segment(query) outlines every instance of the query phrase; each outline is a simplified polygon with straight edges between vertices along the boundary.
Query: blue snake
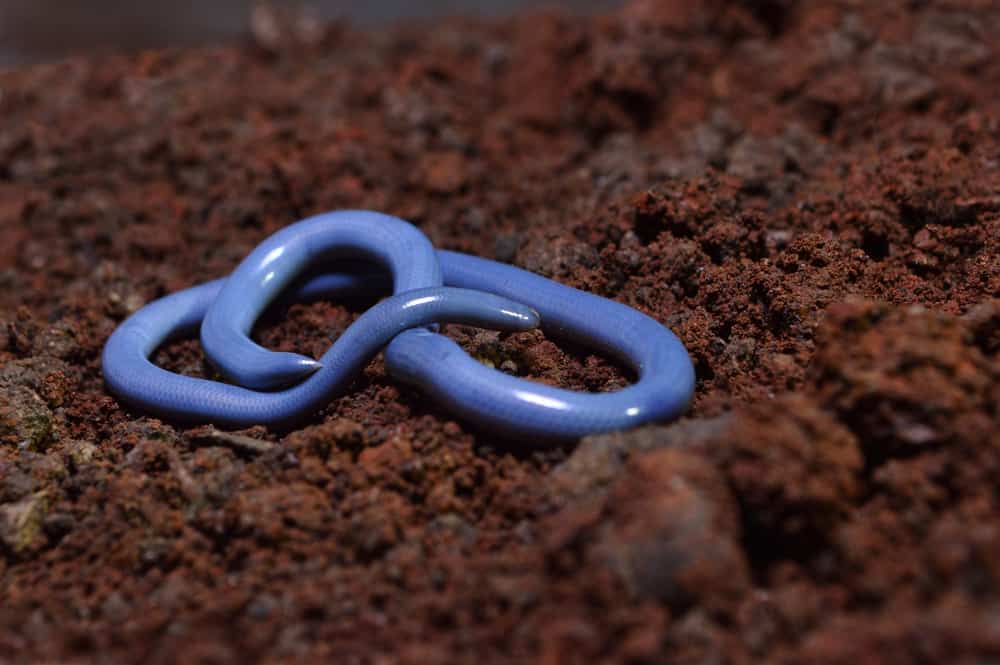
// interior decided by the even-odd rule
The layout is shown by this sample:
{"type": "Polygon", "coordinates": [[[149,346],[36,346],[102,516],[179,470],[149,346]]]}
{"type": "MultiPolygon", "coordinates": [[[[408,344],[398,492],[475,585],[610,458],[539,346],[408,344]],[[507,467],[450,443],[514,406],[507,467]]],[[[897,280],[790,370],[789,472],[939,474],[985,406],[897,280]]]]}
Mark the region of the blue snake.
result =
{"type": "Polygon", "coordinates": [[[370,359],[383,348],[386,368],[392,377],[415,385],[458,416],[498,433],[543,439],[568,439],[675,418],[688,407],[696,381],[691,360],[679,339],[658,322],[632,308],[499,262],[434,248],[418,229],[398,218],[367,211],[339,211],[318,215],[288,226],[264,241],[229,276],[166,296],[143,307],[115,329],[102,354],[102,369],[107,386],[122,400],[142,410],[175,421],[241,427],[259,424],[282,427],[299,424],[345,390],[370,359]],[[606,352],[631,366],[638,375],[637,383],[611,393],[579,393],[514,377],[480,364],[434,326],[443,321],[510,331],[527,330],[540,325],[545,333],[606,352]],[[386,280],[357,269],[359,258],[380,265],[391,273],[394,293],[361,315],[318,361],[294,354],[271,352],[253,343],[247,335],[258,315],[283,291],[291,299],[331,298],[373,288],[386,280]],[[148,356],[165,341],[190,333],[200,326],[204,351],[223,375],[242,386],[178,375],[154,366],[148,356]],[[305,268],[337,262],[347,272],[303,275],[305,268]]]}

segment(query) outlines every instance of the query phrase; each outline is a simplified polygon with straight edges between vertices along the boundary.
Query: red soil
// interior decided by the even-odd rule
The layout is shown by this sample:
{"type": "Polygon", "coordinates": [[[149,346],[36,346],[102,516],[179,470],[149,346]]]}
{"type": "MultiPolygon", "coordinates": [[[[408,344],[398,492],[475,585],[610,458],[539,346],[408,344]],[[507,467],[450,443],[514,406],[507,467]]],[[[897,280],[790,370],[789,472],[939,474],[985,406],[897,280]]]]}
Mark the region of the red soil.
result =
{"type": "MultiPolygon", "coordinates": [[[[984,663],[1000,658],[1000,359],[1000,10],[993,2],[646,1],[604,18],[533,15],[492,24],[449,21],[373,34],[332,26],[322,40],[187,51],[65,62],[0,74],[0,482],[0,662],[670,663],[984,663]],[[348,207],[383,210],[415,221],[437,245],[504,260],[636,307],[675,329],[695,358],[700,382],[693,411],[677,424],[588,439],[566,449],[490,439],[389,378],[375,360],[351,392],[297,431],[220,434],[209,428],[183,430],[124,410],[102,387],[99,351],[118,321],[152,298],[227,273],[262,237],[310,213],[348,207]]],[[[611,362],[534,334],[506,336],[452,326],[448,332],[479,356],[518,374],[573,389],[612,390],[630,378],[611,362]]],[[[322,303],[292,308],[257,333],[268,346],[319,355],[359,310],[322,303]]],[[[162,349],[158,363],[195,376],[208,371],[196,341],[162,349]]]]}

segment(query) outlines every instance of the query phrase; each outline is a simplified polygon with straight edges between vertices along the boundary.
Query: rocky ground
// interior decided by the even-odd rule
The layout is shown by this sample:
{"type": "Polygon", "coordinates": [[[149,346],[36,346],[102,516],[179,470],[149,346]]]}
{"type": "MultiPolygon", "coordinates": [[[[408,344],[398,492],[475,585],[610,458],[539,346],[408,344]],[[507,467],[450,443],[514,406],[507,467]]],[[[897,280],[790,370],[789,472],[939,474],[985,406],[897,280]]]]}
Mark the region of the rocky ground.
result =
{"type": "MultiPolygon", "coordinates": [[[[452,21],[371,33],[333,25],[319,37],[288,29],[246,46],[73,60],[0,74],[0,650],[0,662],[269,663],[758,663],[805,664],[986,663],[1000,658],[1000,49],[1000,8],[986,0],[922,2],[639,0],[615,15],[590,19],[540,13],[497,22],[452,21]],[[264,236],[308,214],[345,207],[380,209],[413,220],[437,245],[506,261],[635,307],[669,325],[690,348],[699,377],[695,406],[682,421],[552,449],[529,440],[501,441],[454,419],[372,363],[351,392],[296,431],[183,429],[125,410],[102,386],[98,353],[122,318],[153,298],[226,273],[264,236]]],[[[447,332],[481,358],[525,377],[579,390],[614,390],[631,377],[612,362],[536,332],[507,336],[450,325],[447,332]]],[[[359,306],[295,305],[255,333],[268,346],[318,355],[361,312],[359,306]]],[[[157,363],[176,372],[211,375],[196,341],[181,341],[157,352],[157,363]]]]}

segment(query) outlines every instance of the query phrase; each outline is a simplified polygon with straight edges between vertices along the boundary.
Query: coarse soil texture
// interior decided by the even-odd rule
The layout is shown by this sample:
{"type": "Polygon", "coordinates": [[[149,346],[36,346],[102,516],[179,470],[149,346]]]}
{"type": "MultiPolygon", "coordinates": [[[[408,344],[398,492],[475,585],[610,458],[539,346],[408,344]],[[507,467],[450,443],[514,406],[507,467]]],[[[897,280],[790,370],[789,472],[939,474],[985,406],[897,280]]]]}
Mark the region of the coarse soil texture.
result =
{"type": "MultiPolygon", "coordinates": [[[[530,663],[859,665],[993,662],[1000,659],[1000,35],[1000,6],[988,0],[920,2],[648,0],[600,18],[537,14],[496,22],[452,20],[370,33],[335,24],[319,31],[288,21],[243,46],[73,60],[0,74],[0,662],[475,664],[530,663]],[[296,431],[185,429],[128,411],[102,385],[99,350],[118,322],[151,299],[227,273],[265,236],[306,215],[339,208],[371,208],[411,219],[438,245],[505,261],[633,306],[670,326],[690,348],[699,378],[694,408],[679,422],[547,448],[532,440],[503,441],[455,419],[372,362],[350,391],[296,431]]],[[[614,390],[633,378],[611,361],[536,332],[512,336],[449,325],[446,331],[482,361],[521,376],[577,390],[614,390]]],[[[268,347],[318,355],[365,309],[363,302],[293,305],[262,322],[254,335],[268,347]]],[[[161,348],[157,363],[192,376],[213,376],[196,340],[161,348]]]]}

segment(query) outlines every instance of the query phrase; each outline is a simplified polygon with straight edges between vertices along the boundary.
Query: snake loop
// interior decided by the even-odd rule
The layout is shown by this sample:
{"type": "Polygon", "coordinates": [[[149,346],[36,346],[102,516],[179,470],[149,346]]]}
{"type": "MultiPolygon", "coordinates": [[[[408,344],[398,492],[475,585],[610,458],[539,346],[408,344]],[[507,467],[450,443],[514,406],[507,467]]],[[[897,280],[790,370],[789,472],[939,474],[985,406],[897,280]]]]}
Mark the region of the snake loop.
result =
{"type": "Polygon", "coordinates": [[[286,227],[260,244],[228,278],[190,288],[148,304],[120,325],[106,343],[101,364],[107,385],[118,397],[142,409],[173,420],[233,426],[294,424],[308,417],[348,387],[351,380],[383,346],[386,366],[392,377],[415,384],[460,417],[507,434],[546,439],[567,439],[674,418],[686,409],[694,389],[693,366],[680,340],[655,320],[627,306],[494,261],[434,248],[415,227],[394,217],[360,210],[322,214],[286,227]],[[451,340],[423,326],[448,321],[512,331],[530,329],[540,323],[546,333],[607,352],[630,365],[640,377],[635,384],[615,392],[595,394],[568,391],[510,376],[476,362],[451,340]],[[247,334],[259,314],[282,290],[295,285],[294,298],[336,297],[370,285],[371,275],[332,272],[315,276],[296,286],[294,281],[309,264],[345,259],[373,259],[391,272],[395,294],[367,311],[350,326],[318,362],[299,355],[271,352],[252,343],[247,334]],[[148,356],[166,340],[199,327],[207,356],[232,380],[255,389],[174,374],[153,365],[148,356]],[[263,391],[306,376],[296,385],[268,392],[263,391]]]}

